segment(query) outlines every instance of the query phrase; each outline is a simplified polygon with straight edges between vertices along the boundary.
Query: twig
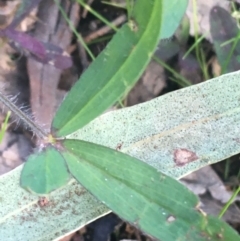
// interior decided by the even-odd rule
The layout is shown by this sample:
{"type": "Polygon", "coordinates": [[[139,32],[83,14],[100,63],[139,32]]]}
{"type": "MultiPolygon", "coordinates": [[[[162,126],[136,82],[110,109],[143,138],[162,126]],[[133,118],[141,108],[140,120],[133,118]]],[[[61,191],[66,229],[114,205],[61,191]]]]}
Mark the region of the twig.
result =
{"type": "MultiPolygon", "coordinates": [[[[93,40],[106,34],[112,30],[113,29],[108,26],[105,26],[101,28],[85,37],[84,39],[85,43],[88,43],[93,40]]],[[[112,20],[112,25],[117,26],[118,26],[126,21],[127,19],[126,15],[120,15],[120,16],[113,21],[112,20]]]]}
{"type": "MultiPolygon", "coordinates": [[[[86,18],[86,17],[88,13],[88,9],[86,8],[84,8],[84,10],[82,14],[82,18],[86,18]]],[[[92,4],[94,0],[88,0],[87,3],[87,5],[91,6],[90,5],[92,4]]]]}

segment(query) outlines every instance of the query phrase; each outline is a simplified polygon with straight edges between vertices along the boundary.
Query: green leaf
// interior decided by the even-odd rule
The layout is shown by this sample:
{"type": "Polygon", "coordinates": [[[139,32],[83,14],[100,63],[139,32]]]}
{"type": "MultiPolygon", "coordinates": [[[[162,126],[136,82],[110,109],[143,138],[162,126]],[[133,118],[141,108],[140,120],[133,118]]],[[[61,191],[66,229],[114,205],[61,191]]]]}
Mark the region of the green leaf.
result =
{"type": "Polygon", "coordinates": [[[85,127],[66,137],[72,139],[80,139],[102,145],[119,150],[146,162],[154,167],[158,170],[174,178],[179,178],[184,176],[209,164],[218,162],[236,154],[240,153],[240,127],[239,123],[240,117],[240,70],[196,85],[169,93],[139,105],[107,113],[94,120],[85,127]],[[181,161],[178,157],[181,152],[186,158],[181,161]]]}
{"type": "Polygon", "coordinates": [[[83,74],[80,79],[71,90],[59,108],[54,118],[52,125],[52,132],[58,137],[64,136],[73,132],[84,126],[90,121],[96,117],[113,104],[127,91],[129,91],[144,70],[150,59],[157,45],[159,38],[161,25],[162,5],[162,1],[156,0],[147,1],[141,0],[136,2],[133,11],[133,18],[130,23],[123,26],[113,38],[106,48],[83,74]]]}
{"type": "MultiPolygon", "coordinates": [[[[73,134],[70,138],[79,138],[118,149],[143,160],[150,165],[176,179],[204,166],[224,159],[240,152],[239,138],[240,134],[240,128],[239,124],[240,116],[239,98],[240,94],[240,70],[205,82],[201,84],[179,90],[165,95],[148,102],[133,107],[107,113],[94,120],[78,132],[73,134]],[[193,148],[200,159],[178,167],[174,161],[174,152],[175,148],[193,148]]],[[[65,234],[78,229],[90,222],[110,212],[104,205],[97,202],[95,198],[83,189],[80,184],[71,181],[64,187],[49,194],[49,206],[41,208],[37,205],[38,197],[19,187],[19,180],[22,166],[0,177],[0,237],[5,241],[17,241],[28,240],[45,241],[57,239],[65,234]]],[[[221,241],[240,240],[239,236],[229,239],[222,237],[221,241]]],[[[215,224],[220,226],[219,221],[215,224]]]]}
{"type": "Polygon", "coordinates": [[[162,17],[162,24],[161,28],[160,39],[170,38],[172,36],[179,25],[180,22],[186,10],[188,4],[188,0],[170,0],[172,1],[166,0],[162,0],[162,6],[163,10],[162,17]]]}
{"type": "Polygon", "coordinates": [[[69,175],[67,167],[64,159],[60,153],[54,148],[49,146],[40,152],[32,155],[29,157],[22,171],[21,179],[20,183],[23,188],[27,189],[39,194],[45,194],[50,192],[65,185],[69,179],[69,175]]]}
{"type": "Polygon", "coordinates": [[[59,240],[69,233],[84,227],[87,223],[91,222],[104,215],[110,212],[110,210],[82,187],[77,181],[72,180],[65,186],[61,189],[58,189],[43,197],[29,192],[19,186],[19,180],[23,165],[6,174],[0,176],[0,241],[48,241],[59,240]],[[41,201],[46,198],[45,205],[41,205],[41,201]]]}
{"type": "Polygon", "coordinates": [[[201,213],[198,207],[198,200],[190,191],[178,182],[171,178],[164,175],[145,163],[120,152],[101,146],[83,141],[73,140],[66,140],[62,143],[68,151],[63,153],[68,165],[70,171],[75,178],[86,188],[113,211],[121,217],[150,235],[161,240],[173,241],[178,240],[187,241],[192,240],[196,241],[211,240],[219,241],[219,237],[224,237],[225,240],[235,240],[239,239],[238,234],[225,223],[215,218],[209,218],[201,213]]]}

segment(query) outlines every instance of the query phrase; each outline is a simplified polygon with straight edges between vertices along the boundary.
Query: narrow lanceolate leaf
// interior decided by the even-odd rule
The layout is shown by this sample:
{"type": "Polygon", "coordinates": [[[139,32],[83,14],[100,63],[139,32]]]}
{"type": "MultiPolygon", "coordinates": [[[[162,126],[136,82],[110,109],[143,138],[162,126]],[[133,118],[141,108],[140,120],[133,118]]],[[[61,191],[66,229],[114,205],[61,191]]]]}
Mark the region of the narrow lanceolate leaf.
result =
{"type": "Polygon", "coordinates": [[[223,240],[238,240],[239,238],[236,232],[225,223],[216,218],[208,217],[202,214],[198,208],[198,202],[197,197],[177,181],[159,172],[152,167],[130,156],[108,148],[87,142],[75,140],[66,140],[62,143],[68,151],[62,153],[68,165],[69,170],[76,179],[95,196],[108,206],[114,212],[124,219],[133,224],[148,234],[160,240],[174,241],[178,240],[185,241],[201,241],[206,240],[219,241],[219,237],[223,240]]]}
{"type": "Polygon", "coordinates": [[[99,144],[115,149],[119,150],[146,162],[157,169],[174,178],[180,178],[204,166],[221,161],[233,155],[240,153],[240,102],[239,98],[240,94],[240,70],[193,86],[169,93],[150,101],[132,107],[106,113],[93,121],[83,128],[67,137],[71,139],[79,139],[99,144]]]}
{"type": "Polygon", "coordinates": [[[73,132],[85,125],[100,114],[120,98],[124,93],[130,89],[144,70],[152,55],[157,45],[159,38],[161,26],[162,4],[162,0],[152,0],[150,1],[140,0],[135,3],[133,14],[133,18],[129,24],[124,25],[114,37],[107,47],[84,73],[79,80],[71,90],[59,108],[54,118],[52,125],[52,131],[59,137],[64,136],[73,132]]]}
{"type": "Polygon", "coordinates": [[[55,148],[49,146],[44,150],[39,153],[34,154],[29,157],[28,160],[24,166],[21,177],[21,186],[29,190],[39,194],[45,194],[50,192],[66,184],[69,179],[69,175],[67,167],[65,162],[62,156],[55,148]]]}

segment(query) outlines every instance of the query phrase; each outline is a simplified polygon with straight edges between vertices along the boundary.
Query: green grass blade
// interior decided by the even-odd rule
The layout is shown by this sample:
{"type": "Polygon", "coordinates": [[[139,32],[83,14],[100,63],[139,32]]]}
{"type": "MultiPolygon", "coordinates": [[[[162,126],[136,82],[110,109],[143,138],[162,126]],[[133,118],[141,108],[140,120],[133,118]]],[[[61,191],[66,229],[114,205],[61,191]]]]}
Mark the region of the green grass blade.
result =
{"type": "Polygon", "coordinates": [[[117,32],[118,30],[118,28],[113,24],[106,19],[93,9],[87,4],[83,2],[85,1],[82,0],[78,0],[76,1],[86,9],[97,18],[100,20],[112,29],[117,32]]]}
{"type": "Polygon", "coordinates": [[[176,81],[179,85],[183,87],[190,86],[192,85],[190,81],[188,80],[183,76],[176,71],[163,61],[159,58],[157,56],[153,56],[153,59],[158,63],[164,68],[166,69],[176,77],[174,78],[178,78],[179,80],[180,81],[176,81]]]}
{"type": "Polygon", "coordinates": [[[121,3],[117,3],[105,1],[101,1],[101,3],[111,6],[118,8],[121,8],[126,9],[126,3],[125,2],[121,3]]]}
{"type": "Polygon", "coordinates": [[[91,58],[93,61],[95,58],[93,54],[86,43],[84,41],[81,35],[82,34],[79,34],[73,23],[71,21],[66,13],[60,4],[58,0],[54,0],[56,5],[57,5],[62,15],[68,24],[69,27],[73,32],[77,38],[77,39],[79,42],[84,48],[91,58]]]}
{"type": "Polygon", "coordinates": [[[131,88],[144,70],[152,55],[157,45],[159,39],[161,24],[162,1],[156,0],[150,2],[141,0],[136,2],[133,12],[134,21],[136,21],[136,28],[133,32],[128,24],[124,25],[113,38],[106,48],[83,74],[80,79],[70,91],[58,110],[54,118],[52,125],[52,131],[59,137],[64,136],[73,132],[85,125],[100,114],[120,98],[125,91],[131,88]]]}
{"type": "Polygon", "coordinates": [[[11,113],[12,112],[8,111],[5,119],[3,124],[2,125],[0,132],[0,143],[1,143],[4,137],[5,133],[7,129],[7,126],[11,113]]]}
{"type": "Polygon", "coordinates": [[[195,49],[196,49],[197,45],[198,45],[204,40],[205,36],[203,34],[201,37],[197,38],[194,42],[194,43],[186,52],[182,58],[182,59],[186,59],[187,56],[195,49]]]}
{"type": "Polygon", "coordinates": [[[175,180],[159,172],[152,167],[130,156],[108,148],[87,142],[74,140],[66,140],[62,143],[68,151],[63,153],[71,173],[84,187],[105,204],[114,212],[124,219],[142,230],[148,234],[160,240],[177,241],[175,240],[190,241],[200,241],[207,240],[218,241],[220,237],[224,237],[224,240],[238,240],[239,238],[236,232],[225,223],[215,218],[204,216],[198,209],[198,199],[185,187],[175,180]]]}
{"type": "Polygon", "coordinates": [[[29,157],[27,162],[26,162],[22,171],[21,178],[20,182],[22,187],[26,189],[34,192],[39,194],[43,194],[48,193],[66,184],[69,179],[69,175],[67,167],[65,162],[63,158],[59,152],[54,148],[49,146],[44,150],[39,153],[34,154],[29,157]]]}
{"type": "Polygon", "coordinates": [[[218,217],[220,218],[224,217],[223,216],[230,206],[232,204],[239,193],[240,191],[240,186],[239,186],[236,191],[235,191],[231,197],[225,205],[220,212],[218,217]]]}

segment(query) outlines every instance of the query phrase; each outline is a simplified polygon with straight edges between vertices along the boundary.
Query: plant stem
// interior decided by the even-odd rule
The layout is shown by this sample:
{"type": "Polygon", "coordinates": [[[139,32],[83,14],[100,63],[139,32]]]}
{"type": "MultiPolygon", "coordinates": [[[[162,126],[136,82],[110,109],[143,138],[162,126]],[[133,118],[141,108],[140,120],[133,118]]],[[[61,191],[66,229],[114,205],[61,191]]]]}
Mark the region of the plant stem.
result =
{"type": "Polygon", "coordinates": [[[102,16],[88,5],[89,4],[84,3],[84,1],[82,0],[77,0],[77,2],[90,12],[92,14],[108,26],[116,32],[118,31],[118,28],[102,16]]]}
{"type": "Polygon", "coordinates": [[[1,91],[0,94],[0,102],[2,102],[4,106],[5,106],[14,114],[28,126],[33,132],[35,134],[39,137],[42,138],[46,138],[48,135],[45,131],[32,120],[10,100],[6,97],[4,95],[1,91]]]}
{"type": "Polygon", "coordinates": [[[226,71],[234,52],[237,46],[239,39],[240,35],[238,32],[238,34],[234,39],[234,41],[232,45],[229,53],[223,65],[222,69],[221,74],[224,74],[228,72],[226,71]]]}
{"type": "Polygon", "coordinates": [[[175,77],[180,79],[181,81],[181,83],[177,81],[174,82],[177,82],[180,86],[184,87],[193,85],[191,83],[191,82],[184,77],[178,73],[172,68],[165,63],[161,59],[156,56],[151,57],[164,68],[166,69],[174,75],[175,77]]]}
{"type": "Polygon", "coordinates": [[[222,218],[222,217],[225,213],[236,197],[240,191],[240,185],[238,188],[233,194],[229,200],[222,209],[218,216],[219,219],[222,218]]]}
{"type": "Polygon", "coordinates": [[[0,144],[2,141],[4,136],[7,129],[7,127],[11,113],[11,111],[8,111],[5,119],[4,122],[1,127],[0,136],[0,144]]]}

